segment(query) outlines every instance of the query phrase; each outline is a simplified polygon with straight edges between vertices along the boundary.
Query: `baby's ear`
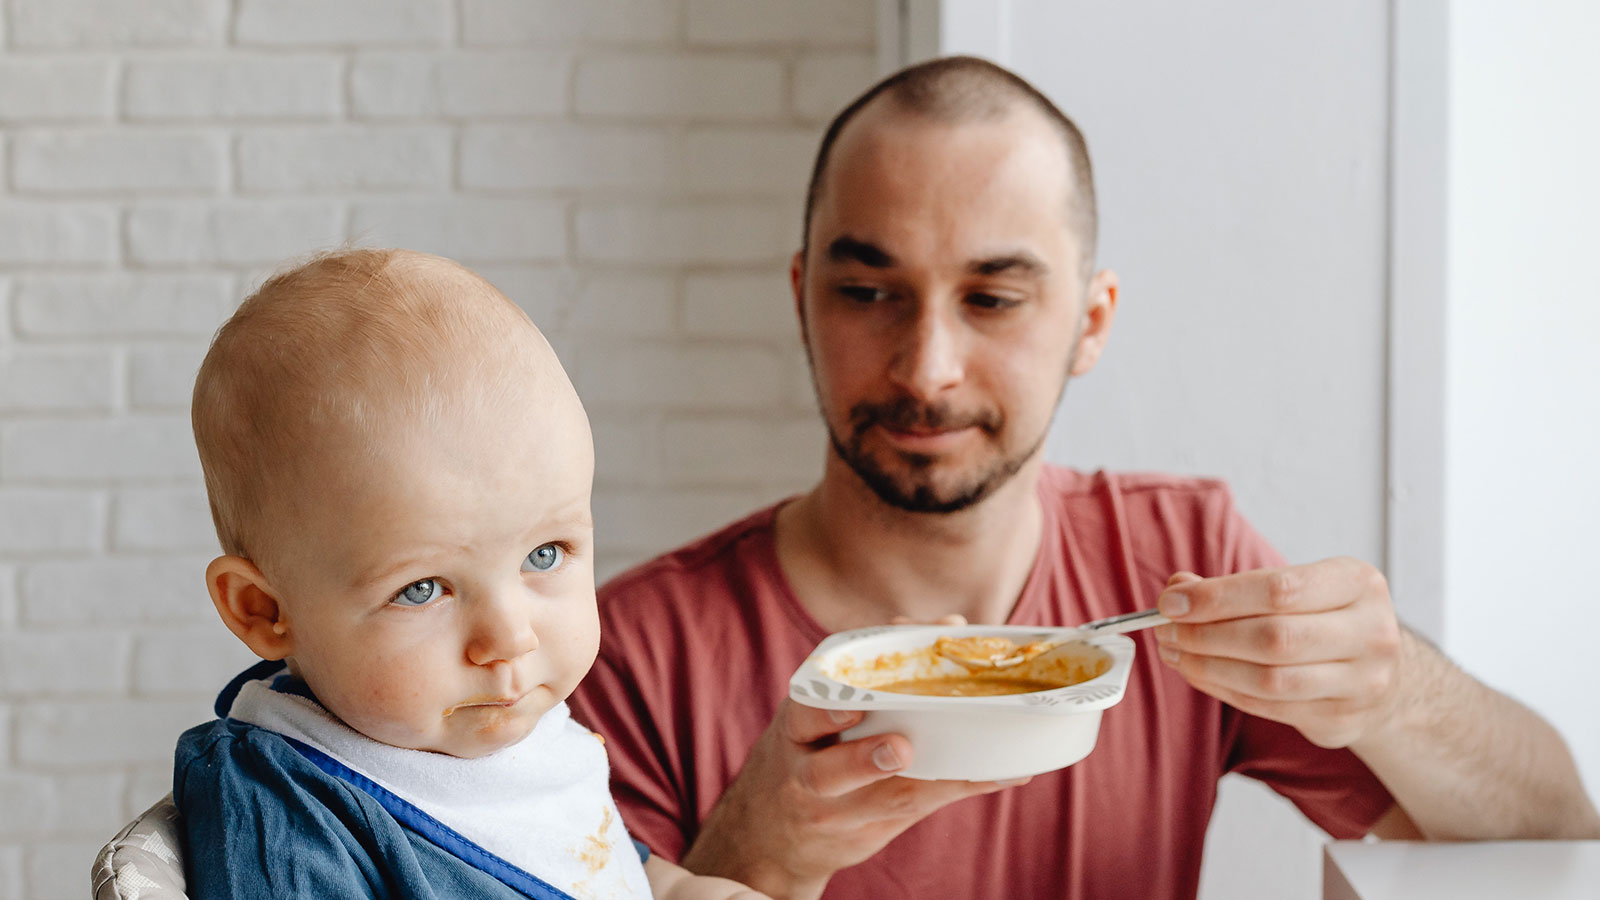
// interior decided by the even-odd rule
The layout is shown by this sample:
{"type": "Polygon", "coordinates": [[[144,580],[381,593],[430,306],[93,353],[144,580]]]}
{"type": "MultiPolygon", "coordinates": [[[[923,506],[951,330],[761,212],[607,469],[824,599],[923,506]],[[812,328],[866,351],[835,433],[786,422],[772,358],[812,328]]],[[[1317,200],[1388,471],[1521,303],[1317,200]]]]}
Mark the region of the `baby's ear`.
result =
{"type": "Polygon", "coordinates": [[[207,586],[212,600],[226,626],[255,653],[263,659],[281,660],[292,653],[292,641],[287,620],[275,594],[259,569],[249,560],[236,556],[222,556],[212,561],[206,571],[207,586]]]}

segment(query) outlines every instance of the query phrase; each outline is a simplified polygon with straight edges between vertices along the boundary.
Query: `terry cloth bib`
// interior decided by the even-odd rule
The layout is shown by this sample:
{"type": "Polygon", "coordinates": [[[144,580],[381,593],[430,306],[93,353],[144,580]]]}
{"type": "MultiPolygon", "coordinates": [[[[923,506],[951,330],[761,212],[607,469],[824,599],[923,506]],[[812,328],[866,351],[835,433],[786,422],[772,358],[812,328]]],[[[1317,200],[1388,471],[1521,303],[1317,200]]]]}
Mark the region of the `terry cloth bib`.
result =
{"type": "Polygon", "coordinates": [[[651,895],[639,857],[609,793],[609,768],[602,740],[573,721],[565,701],[548,711],[524,740],[487,756],[471,759],[389,746],[357,733],[298,690],[304,688],[283,673],[242,684],[227,717],[270,730],[318,751],[414,806],[489,853],[579,900],[647,900],[651,895]]]}

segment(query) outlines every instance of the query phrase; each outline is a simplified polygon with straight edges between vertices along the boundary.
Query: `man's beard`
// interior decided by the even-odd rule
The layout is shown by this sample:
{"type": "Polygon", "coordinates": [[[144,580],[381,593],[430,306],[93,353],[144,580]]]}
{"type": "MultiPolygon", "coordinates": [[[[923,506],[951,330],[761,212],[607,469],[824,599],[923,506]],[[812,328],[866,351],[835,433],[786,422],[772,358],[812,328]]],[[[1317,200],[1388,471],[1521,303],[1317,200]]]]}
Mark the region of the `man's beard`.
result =
{"type": "Polygon", "coordinates": [[[992,440],[1001,433],[1005,424],[1004,414],[994,409],[958,414],[946,404],[922,405],[907,396],[884,404],[860,403],[851,409],[848,441],[841,438],[831,425],[827,428],[834,451],[882,501],[891,506],[908,512],[941,514],[961,511],[985,499],[1013,476],[1037,453],[1045,440],[1044,433],[1022,452],[1011,456],[1001,454],[989,460],[976,471],[961,474],[956,483],[940,488],[931,476],[936,456],[901,452],[895,453],[910,471],[900,476],[889,471],[865,447],[865,434],[876,425],[904,431],[911,429],[950,431],[973,427],[992,440]]]}

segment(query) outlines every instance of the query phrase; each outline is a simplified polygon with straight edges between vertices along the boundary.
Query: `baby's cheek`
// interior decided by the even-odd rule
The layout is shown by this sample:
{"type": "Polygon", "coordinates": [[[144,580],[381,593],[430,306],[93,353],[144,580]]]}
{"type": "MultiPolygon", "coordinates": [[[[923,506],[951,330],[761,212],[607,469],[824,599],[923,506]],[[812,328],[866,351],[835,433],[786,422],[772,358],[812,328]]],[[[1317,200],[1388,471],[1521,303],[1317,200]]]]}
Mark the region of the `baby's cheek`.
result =
{"type": "Polygon", "coordinates": [[[592,669],[597,655],[595,645],[575,645],[568,648],[568,652],[563,656],[561,677],[558,682],[563,699],[571,694],[592,669]]]}
{"type": "MultiPolygon", "coordinates": [[[[373,666],[357,676],[360,680],[360,701],[364,717],[379,721],[397,724],[416,721],[424,717],[430,701],[424,682],[401,671],[385,672],[383,667],[373,666]]],[[[442,710],[434,710],[434,719],[442,714],[442,710]]]]}

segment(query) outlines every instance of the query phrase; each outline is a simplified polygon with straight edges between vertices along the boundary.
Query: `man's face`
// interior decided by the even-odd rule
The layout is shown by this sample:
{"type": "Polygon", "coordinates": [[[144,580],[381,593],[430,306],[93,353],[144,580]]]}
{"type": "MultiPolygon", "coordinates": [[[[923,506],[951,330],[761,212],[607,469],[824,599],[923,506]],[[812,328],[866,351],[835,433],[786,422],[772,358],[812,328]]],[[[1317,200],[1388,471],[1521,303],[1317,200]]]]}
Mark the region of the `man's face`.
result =
{"type": "Polygon", "coordinates": [[[590,499],[593,465],[586,424],[576,402],[545,404],[533,395],[520,413],[451,415],[441,426],[397,422],[390,442],[335,452],[324,478],[304,486],[318,495],[299,501],[293,538],[272,578],[293,643],[290,659],[321,703],[352,728],[389,745],[472,758],[493,752],[526,737],[542,715],[570,694],[595,659],[598,643],[590,499]]]}
{"type": "Polygon", "coordinates": [[[795,258],[792,277],[818,398],[836,453],[885,503],[914,512],[950,512],[980,501],[1036,457],[1068,375],[1086,373],[1096,359],[1110,324],[1116,289],[1114,276],[1104,271],[1085,284],[1076,235],[1069,223],[1072,176],[1060,138],[1038,114],[1017,110],[1001,119],[951,125],[884,108],[881,102],[866,108],[839,136],[810,225],[807,252],[795,258]]]}

